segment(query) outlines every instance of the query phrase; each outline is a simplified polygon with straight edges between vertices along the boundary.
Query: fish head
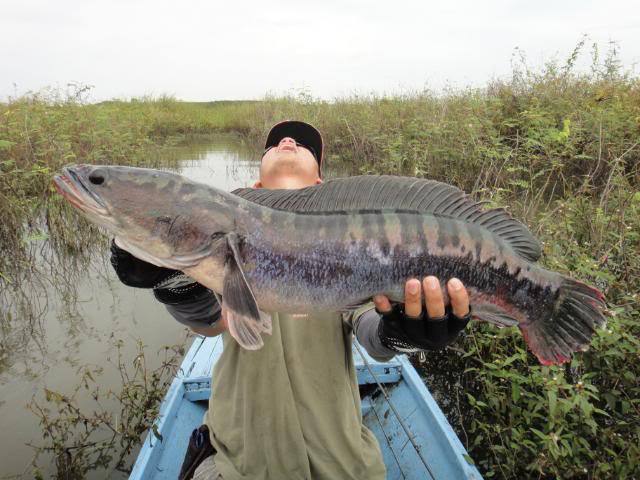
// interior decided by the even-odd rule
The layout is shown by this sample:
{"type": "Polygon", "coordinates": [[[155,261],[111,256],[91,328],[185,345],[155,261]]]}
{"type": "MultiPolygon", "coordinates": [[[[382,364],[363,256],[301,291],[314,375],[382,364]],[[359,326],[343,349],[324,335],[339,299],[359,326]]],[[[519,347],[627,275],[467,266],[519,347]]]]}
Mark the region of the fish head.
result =
{"type": "Polygon", "coordinates": [[[58,192],[90,221],[114,235],[119,245],[139,258],[157,265],[181,270],[195,265],[211,252],[212,242],[232,230],[234,223],[233,213],[228,200],[229,195],[214,188],[194,182],[174,173],[142,168],[115,166],[73,165],[65,167],[53,180],[58,192]]]}

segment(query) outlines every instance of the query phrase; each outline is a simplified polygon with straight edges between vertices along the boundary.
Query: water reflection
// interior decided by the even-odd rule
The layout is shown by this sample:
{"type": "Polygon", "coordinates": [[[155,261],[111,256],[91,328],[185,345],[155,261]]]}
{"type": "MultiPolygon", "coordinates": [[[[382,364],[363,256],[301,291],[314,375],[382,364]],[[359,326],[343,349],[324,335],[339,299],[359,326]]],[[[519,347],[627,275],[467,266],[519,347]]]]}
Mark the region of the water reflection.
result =
{"type": "MultiPolygon", "coordinates": [[[[25,239],[24,257],[8,277],[0,277],[0,431],[5,432],[0,438],[0,476],[21,474],[28,465],[34,452],[24,444],[31,442],[39,443],[42,435],[35,417],[24,408],[33,395],[42,396],[43,386],[60,392],[71,391],[78,381],[78,368],[87,365],[103,365],[113,353],[117,339],[125,339],[124,354],[134,356],[136,351],[135,338],[142,338],[153,354],[162,345],[176,343],[183,338],[184,328],[170,318],[162,306],[155,301],[149,291],[127,288],[120,283],[111,268],[108,258],[108,238],[83,220],[65,204],[55,197],[33,230],[41,233],[25,239]]],[[[189,143],[168,149],[158,163],[168,165],[179,165],[179,172],[190,178],[228,191],[240,187],[252,185],[258,175],[258,152],[242,144],[236,137],[193,138],[189,143]]],[[[117,370],[106,368],[101,380],[103,389],[120,388],[120,379],[117,370]]],[[[44,472],[45,478],[54,472],[44,472]]]]}
{"type": "Polygon", "coordinates": [[[260,151],[256,150],[255,146],[244,143],[240,137],[230,135],[216,136],[214,143],[209,136],[197,137],[191,137],[184,143],[163,151],[162,156],[163,163],[168,166],[164,170],[177,171],[170,165],[178,165],[177,172],[197,182],[207,184],[228,191],[240,187],[252,185],[259,173],[259,165],[260,151]]]}

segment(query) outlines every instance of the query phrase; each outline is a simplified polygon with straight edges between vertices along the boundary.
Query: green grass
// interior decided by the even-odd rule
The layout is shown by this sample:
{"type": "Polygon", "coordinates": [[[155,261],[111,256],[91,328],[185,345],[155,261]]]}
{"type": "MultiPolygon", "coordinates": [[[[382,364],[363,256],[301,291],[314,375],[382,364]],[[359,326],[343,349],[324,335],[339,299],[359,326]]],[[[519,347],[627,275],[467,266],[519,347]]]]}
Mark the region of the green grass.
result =
{"type": "Polygon", "coordinates": [[[3,251],[12,251],[14,255],[0,259],[0,272],[3,278],[10,278],[17,267],[22,269],[29,260],[25,250],[24,237],[41,234],[41,217],[45,216],[53,241],[68,238],[64,225],[67,221],[61,217],[66,210],[55,193],[51,181],[53,174],[68,163],[120,164],[155,167],[159,166],[156,153],[165,145],[171,145],[185,135],[227,130],[242,132],[249,121],[243,118],[254,108],[250,102],[234,103],[190,104],[163,97],[125,101],[110,101],[95,105],[83,104],[76,97],[62,98],[50,92],[46,94],[34,94],[0,105],[0,217],[0,246],[3,251]]]}
{"type": "MultiPolygon", "coordinates": [[[[267,98],[258,102],[185,103],[166,97],[83,105],[73,99],[58,101],[31,95],[0,106],[0,212],[3,218],[0,234],[1,245],[17,245],[30,228],[28,220],[47,207],[51,225],[60,217],[60,207],[51,198],[50,175],[63,164],[79,161],[153,166],[152,151],[184,134],[221,131],[236,132],[257,145],[272,124],[287,117],[310,121],[322,131],[327,145],[327,162],[357,173],[390,173],[434,178],[457,185],[495,205],[503,205],[526,222],[544,243],[544,265],[596,285],[606,293],[609,309],[608,327],[597,334],[590,351],[576,355],[570,366],[542,368],[528,351],[519,332],[476,325],[450,350],[429,354],[423,368],[435,393],[447,396],[446,413],[484,475],[489,478],[632,478],[640,476],[640,232],[640,79],[621,69],[614,49],[601,58],[594,46],[592,70],[580,72],[573,67],[584,46],[580,44],[564,63],[553,62],[533,71],[524,64],[515,66],[511,79],[490,81],[485,88],[452,90],[441,94],[418,92],[401,96],[354,96],[329,102],[307,97],[267,98]]],[[[73,236],[64,224],[50,234],[71,245],[73,236]]]]}

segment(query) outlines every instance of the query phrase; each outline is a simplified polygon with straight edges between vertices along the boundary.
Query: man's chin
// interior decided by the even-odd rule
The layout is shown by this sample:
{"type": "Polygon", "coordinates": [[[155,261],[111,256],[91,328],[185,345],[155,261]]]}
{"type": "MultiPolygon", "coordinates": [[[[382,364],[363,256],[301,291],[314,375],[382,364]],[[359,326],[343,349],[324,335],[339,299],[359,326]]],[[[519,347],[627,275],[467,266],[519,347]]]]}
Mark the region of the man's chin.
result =
{"type": "Polygon", "coordinates": [[[304,166],[296,156],[292,155],[291,157],[285,156],[279,158],[277,162],[272,163],[269,169],[269,175],[304,175],[306,174],[304,166]]]}
{"type": "Polygon", "coordinates": [[[277,158],[274,163],[278,163],[283,161],[286,162],[300,162],[300,158],[298,154],[295,151],[285,150],[283,151],[278,152],[277,158]]]}
{"type": "Polygon", "coordinates": [[[263,188],[274,189],[292,189],[301,188],[315,184],[316,177],[312,174],[301,167],[299,163],[295,164],[281,163],[274,165],[268,171],[262,170],[260,178],[261,184],[263,188]]]}

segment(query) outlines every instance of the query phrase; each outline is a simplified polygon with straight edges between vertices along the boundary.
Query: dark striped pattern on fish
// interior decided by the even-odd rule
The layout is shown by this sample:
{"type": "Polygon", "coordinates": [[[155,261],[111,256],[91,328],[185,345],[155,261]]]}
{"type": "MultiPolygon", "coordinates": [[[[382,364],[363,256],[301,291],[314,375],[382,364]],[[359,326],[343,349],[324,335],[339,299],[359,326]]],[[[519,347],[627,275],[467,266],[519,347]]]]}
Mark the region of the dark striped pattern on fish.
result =
{"type": "MultiPolygon", "coordinates": [[[[382,293],[401,303],[406,279],[434,275],[444,284],[450,277],[458,277],[469,290],[474,318],[504,326],[519,325],[531,350],[543,364],[567,362],[572,352],[586,348],[595,328],[603,324],[603,297],[597,290],[557,273],[546,270],[535,263],[537,245],[524,226],[501,211],[478,211],[478,205],[453,190],[422,185],[410,201],[423,192],[434,206],[429,213],[407,210],[360,210],[296,213],[269,208],[166,172],[118,167],[71,167],[55,181],[60,192],[90,219],[113,232],[123,246],[139,257],[156,264],[182,270],[223,296],[230,332],[246,349],[261,348],[263,333],[270,333],[270,318],[260,312],[306,313],[346,309],[370,300],[374,294],[382,293]],[[442,191],[456,206],[454,210],[432,196],[442,191]]],[[[386,188],[403,182],[395,179],[385,182],[386,188]]],[[[347,192],[354,197],[345,203],[354,205],[358,192],[347,192]]],[[[356,180],[369,189],[372,182],[356,180]]]]}
{"type": "Polygon", "coordinates": [[[541,254],[539,242],[533,237],[525,226],[513,218],[503,209],[484,210],[481,204],[456,187],[433,180],[383,175],[379,176],[366,175],[354,177],[332,179],[320,184],[296,190],[240,188],[233,193],[258,204],[281,210],[300,212],[319,212],[348,211],[362,209],[399,209],[432,214],[443,217],[455,218],[484,227],[508,242],[520,256],[531,261],[537,261],[541,254]]]}
{"type": "Polygon", "coordinates": [[[603,318],[599,311],[603,299],[597,290],[526,261],[516,255],[510,246],[480,227],[455,220],[410,212],[355,211],[320,214],[270,214],[269,223],[248,233],[241,254],[246,265],[245,272],[254,292],[266,310],[300,313],[335,309],[336,305],[356,305],[381,292],[396,301],[402,301],[406,279],[434,275],[443,283],[451,277],[458,277],[468,289],[475,318],[505,326],[518,324],[534,352],[543,363],[559,363],[570,359],[570,353],[584,347],[603,318]]]}

